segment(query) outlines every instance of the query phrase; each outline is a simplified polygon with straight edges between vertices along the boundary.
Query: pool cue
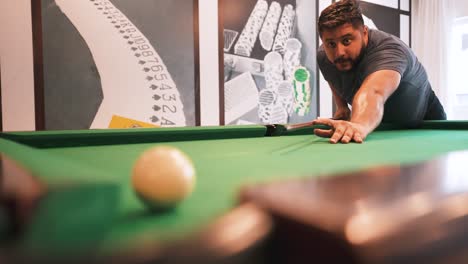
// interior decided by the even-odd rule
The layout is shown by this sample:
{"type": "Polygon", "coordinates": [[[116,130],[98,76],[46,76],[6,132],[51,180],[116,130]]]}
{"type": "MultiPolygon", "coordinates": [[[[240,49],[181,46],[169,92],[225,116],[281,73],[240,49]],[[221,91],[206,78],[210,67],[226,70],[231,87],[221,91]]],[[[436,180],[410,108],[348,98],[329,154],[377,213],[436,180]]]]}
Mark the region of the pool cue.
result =
{"type": "Polygon", "coordinates": [[[285,130],[288,131],[294,131],[302,128],[311,127],[313,126],[313,121],[308,122],[294,124],[290,124],[284,125],[285,130]]]}
{"type": "MultiPolygon", "coordinates": [[[[281,125],[283,124],[266,125],[267,130],[266,135],[267,136],[279,136],[285,134],[286,132],[290,132],[304,128],[311,127],[315,127],[316,125],[313,124],[313,120],[308,122],[293,124],[289,124],[281,125]]],[[[318,126],[322,127],[324,126],[318,125],[317,126],[318,128],[318,126]]]]}

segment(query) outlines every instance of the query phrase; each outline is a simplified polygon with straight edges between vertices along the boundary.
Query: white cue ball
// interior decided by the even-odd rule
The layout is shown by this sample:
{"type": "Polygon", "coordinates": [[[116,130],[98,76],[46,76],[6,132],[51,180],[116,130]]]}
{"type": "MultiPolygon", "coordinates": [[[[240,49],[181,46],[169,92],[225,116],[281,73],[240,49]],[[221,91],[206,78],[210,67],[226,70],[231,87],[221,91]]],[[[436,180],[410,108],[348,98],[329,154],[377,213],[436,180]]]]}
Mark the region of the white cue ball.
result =
{"type": "Polygon", "coordinates": [[[134,166],[132,176],[132,185],[139,197],[151,207],[156,208],[170,208],[174,206],[192,193],[196,179],[195,170],[192,162],[188,156],[178,149],[170,146],[158,146],[146,150],[137,160],[134,166]]]}

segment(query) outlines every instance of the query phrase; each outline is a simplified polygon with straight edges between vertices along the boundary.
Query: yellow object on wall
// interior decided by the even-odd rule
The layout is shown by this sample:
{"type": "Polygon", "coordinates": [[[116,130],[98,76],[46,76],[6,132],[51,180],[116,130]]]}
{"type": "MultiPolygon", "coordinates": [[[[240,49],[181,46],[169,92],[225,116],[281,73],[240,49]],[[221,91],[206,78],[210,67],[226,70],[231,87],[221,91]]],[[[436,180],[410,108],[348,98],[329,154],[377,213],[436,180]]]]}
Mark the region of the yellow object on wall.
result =
{"type": "Polygon", "coordinates": [[[109,128],[149,128],[160,127],[158,126],[144,122],[116,115],[113,115],[108,127],[109,128]]]}

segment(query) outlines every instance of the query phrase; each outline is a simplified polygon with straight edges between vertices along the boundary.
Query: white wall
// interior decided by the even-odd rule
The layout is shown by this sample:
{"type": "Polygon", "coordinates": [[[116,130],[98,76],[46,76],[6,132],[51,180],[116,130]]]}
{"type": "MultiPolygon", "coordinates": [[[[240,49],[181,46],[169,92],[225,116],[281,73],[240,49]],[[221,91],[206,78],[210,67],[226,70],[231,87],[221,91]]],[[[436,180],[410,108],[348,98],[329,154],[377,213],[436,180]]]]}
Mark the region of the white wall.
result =
{"type": "Polygon", "coordinates": [[[459,17],[468,16],[468,1],[464,0],[454,0],[458,3],[455,4],[457,5],[456,12],[456,16],[459,17]]]}
{"type": "Polygon", "coordinates": [[[35,130],[34,110],[33,69],[31,16],[30,0],[9,0],[7,1],[0,1],[0,61],[1,65],[3,129],[6,131],[21,130],[35,130]]]}
{"type": "Polygon", "coordinates": [[[200,51],[199,55],[200,61],[200,117],[201,125],[220,125],[219,112],[219,73],[218,38],[218,0],[199,0],[199,47],[200,51]]]}
{"type": "MultiPolygon", "coordinates": [[[[320,81],[319,88],[320,86],[319,97],[319,103],[320,107],[318,115],[320,117],[329,118],[333,116],[333,96],[330,88],[328,83],[324,78],[319,69],[317,69],[318,75],[316,78],[319,78],[319,83],[320,81]]],[[[327,7],[332,3],[331,0],[321,0],[319,1],[318,12],[319,14],[327,7]]],[[[321,44],[321,40],[319,38],[319,45],[321,44]]]]}

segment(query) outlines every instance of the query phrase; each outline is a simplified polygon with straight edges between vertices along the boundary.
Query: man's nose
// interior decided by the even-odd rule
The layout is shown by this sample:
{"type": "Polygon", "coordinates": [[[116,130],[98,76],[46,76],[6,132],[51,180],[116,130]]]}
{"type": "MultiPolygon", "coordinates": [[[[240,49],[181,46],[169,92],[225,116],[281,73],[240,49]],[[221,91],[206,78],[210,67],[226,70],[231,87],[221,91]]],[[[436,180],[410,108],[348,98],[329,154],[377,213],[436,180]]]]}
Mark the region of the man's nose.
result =
{"type": "Polygon", "coordinates": [[[339,44],[336,46],[335,53],[335,57],[338,58],[343,57],[345,54],[345,46],[341,44],[339,44]]]}

